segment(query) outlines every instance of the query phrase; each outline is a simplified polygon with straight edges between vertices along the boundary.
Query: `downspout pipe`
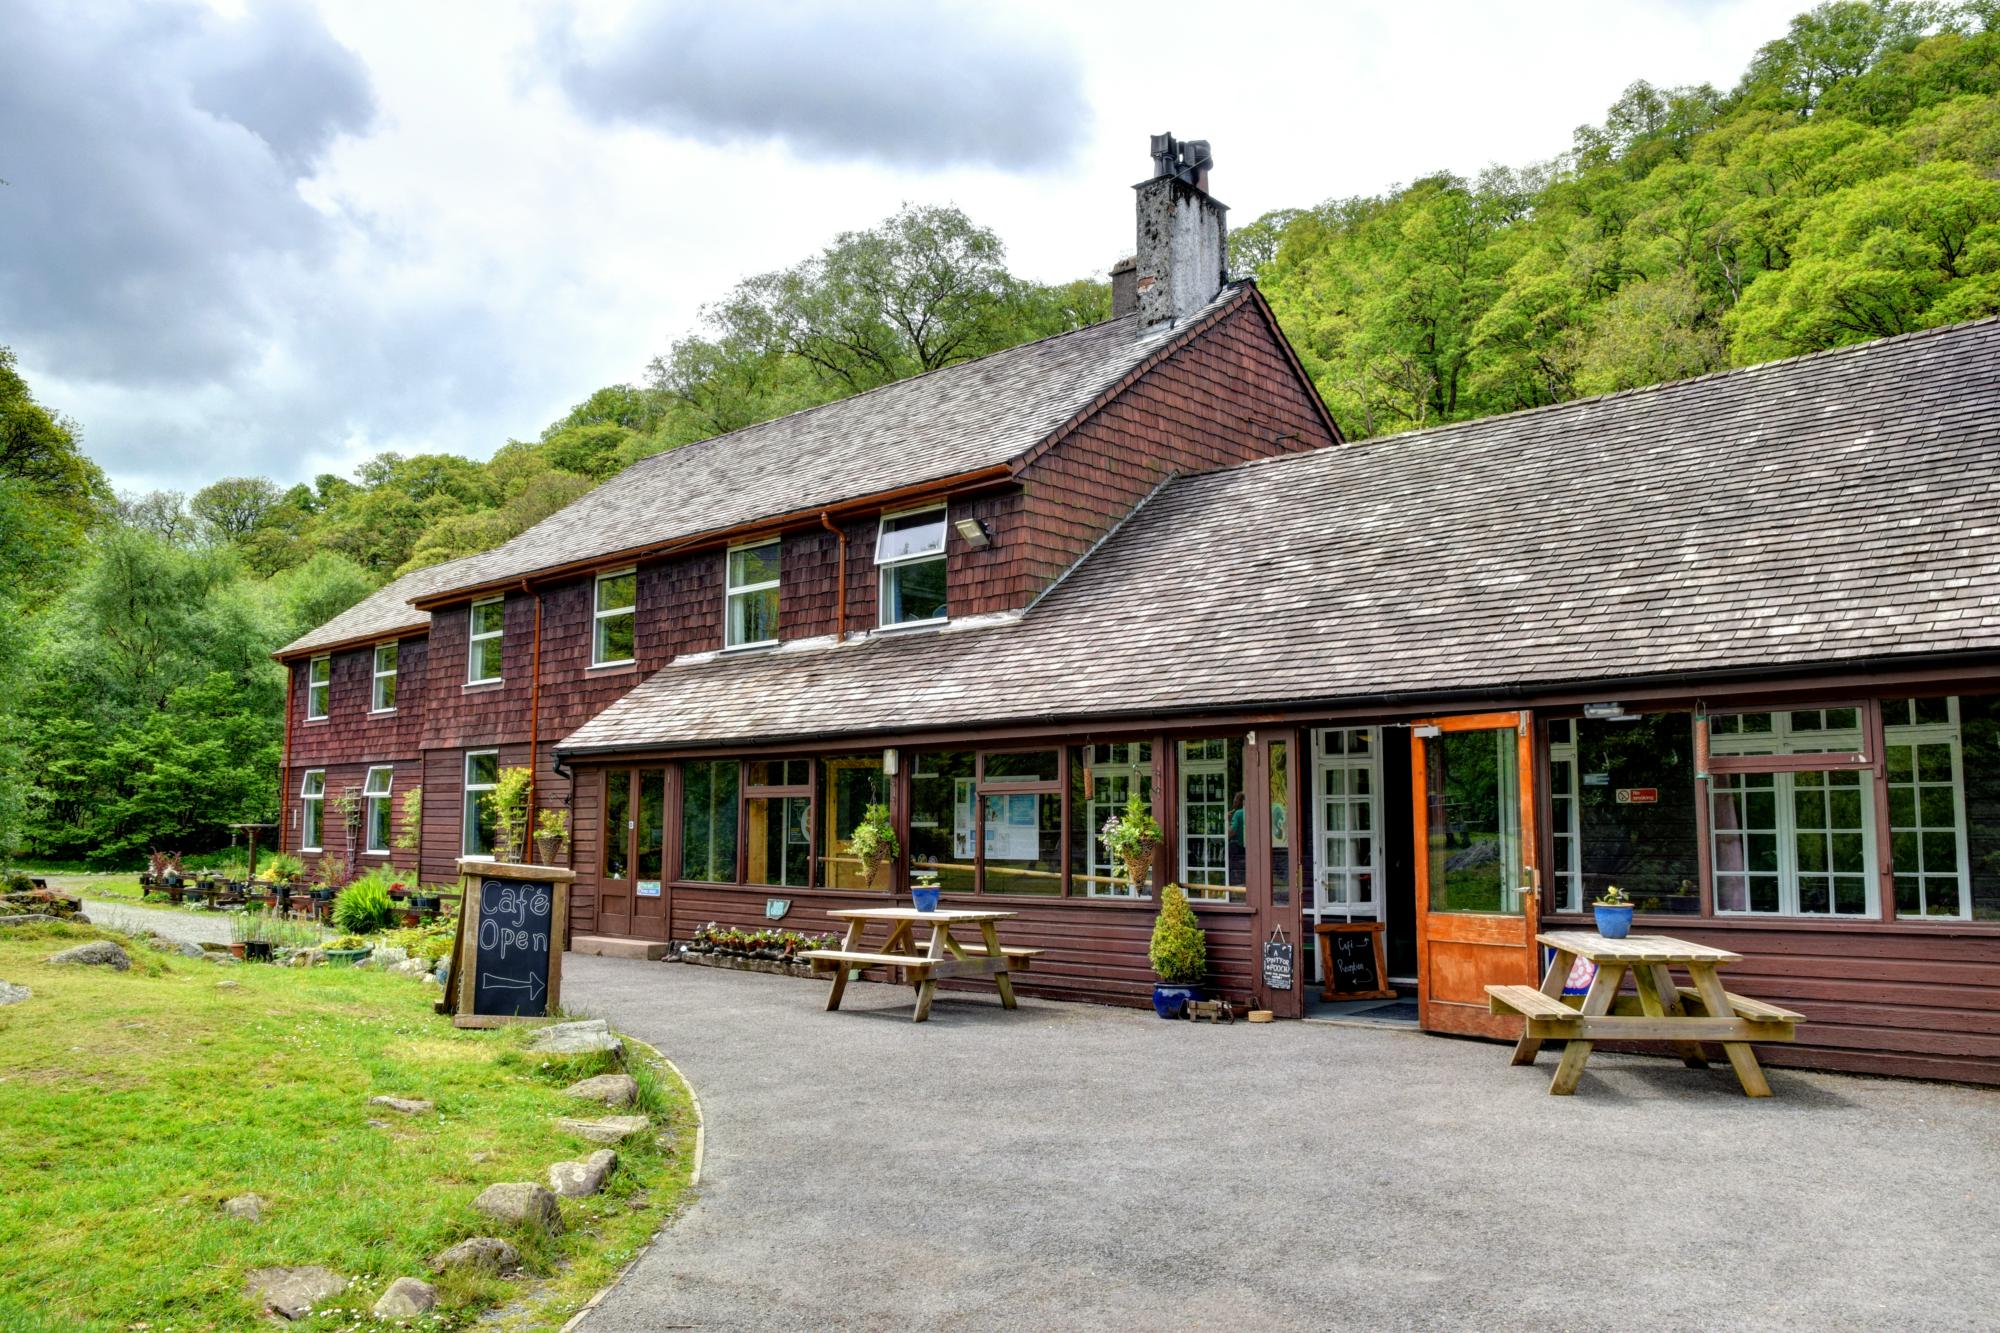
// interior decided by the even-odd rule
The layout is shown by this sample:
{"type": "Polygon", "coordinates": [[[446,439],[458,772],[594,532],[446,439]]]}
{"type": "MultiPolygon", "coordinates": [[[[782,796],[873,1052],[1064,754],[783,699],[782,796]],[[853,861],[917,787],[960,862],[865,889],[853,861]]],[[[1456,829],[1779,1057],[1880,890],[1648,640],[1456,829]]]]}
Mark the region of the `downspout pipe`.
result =
{"type": "Polygon", "coordinates": [[[289,780],[295,699],[296,663],[284,662],[287,677],[285,695],[285,725],[281,750],[280,803],[275,855],[284,854],[289,800],[289,780]]]}
{"type": "Polygon", "coordinates": [[[534,598],[534,623],[531,660],[531,695],[529,771],[530,775],[526,813],[526,826],[523,831],[524,853],[533,850],[538,798],[539,728],[540,651],[542,639],[543,599],[524,578],[521,585],[523,593],[534,598]]]}
{"type": "Polygon", "coordinates": [[[820,517],[823,527],[838,539],[836,614],[836,643],[844,641],[847,622],[846,604],[847,598],[847,563],[848,539],[843,529],[831,522],[829,511],[822,510],[820,517]]]}

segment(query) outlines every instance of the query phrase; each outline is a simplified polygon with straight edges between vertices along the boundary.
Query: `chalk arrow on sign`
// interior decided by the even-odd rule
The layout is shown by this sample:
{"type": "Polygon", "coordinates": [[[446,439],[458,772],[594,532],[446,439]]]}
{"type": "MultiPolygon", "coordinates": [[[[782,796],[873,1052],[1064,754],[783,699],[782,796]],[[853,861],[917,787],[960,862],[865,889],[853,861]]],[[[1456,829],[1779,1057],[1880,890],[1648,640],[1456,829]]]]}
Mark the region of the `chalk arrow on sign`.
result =
{"type": "Polygon", "coordinates": [[[490,975],[481,975],[480,986],[489,989],[527,989],[530,1003],[537,1003],[546,989],[538,976],[531,974],[524,979],[518,978],[494,977],[490,975]]]}

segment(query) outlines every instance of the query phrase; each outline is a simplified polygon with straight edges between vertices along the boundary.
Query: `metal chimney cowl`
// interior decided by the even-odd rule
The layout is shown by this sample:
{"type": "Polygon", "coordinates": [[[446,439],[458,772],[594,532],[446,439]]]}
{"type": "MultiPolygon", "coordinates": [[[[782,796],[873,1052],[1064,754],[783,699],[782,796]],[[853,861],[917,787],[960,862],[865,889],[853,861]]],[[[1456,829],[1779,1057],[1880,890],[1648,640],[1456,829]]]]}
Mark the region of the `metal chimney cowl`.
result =
{"type": "Polygon", "coordinates": [[[1170,133],[1151,137],[1155,176],[1135,186],[1137,215],[1136,302],[1141,332],[1149,332],[1191,316],[1214,298],[1226,281],[1226,206],[1209,196],[1206,186],[1212,158],[1207,141],[1176,141],[1170,133]]]}

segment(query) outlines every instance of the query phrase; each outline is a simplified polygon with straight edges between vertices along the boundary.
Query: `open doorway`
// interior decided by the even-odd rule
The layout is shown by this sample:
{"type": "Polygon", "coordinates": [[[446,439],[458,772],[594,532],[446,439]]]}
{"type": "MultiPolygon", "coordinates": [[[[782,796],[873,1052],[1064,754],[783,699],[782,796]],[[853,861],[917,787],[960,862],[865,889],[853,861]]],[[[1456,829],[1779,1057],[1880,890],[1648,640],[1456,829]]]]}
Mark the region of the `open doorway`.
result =
{"type": "Polygon", "coordinates": [[[1345,725],[1312,731],[1305,874],[1302,878],[1305,1018],[1414,1027],[1418,1018],[1416,999],[1417,962],[1409,747],[1398,729],[1345,725]],[[1323,953],[1337,956],[1342,948],[1377,974],[1370,990],[1394,992],[1341,998],[1346,982],[1328,999],[1323,953]],[[1320,949],[1321,927],[1327,927],[1328,948],[1320,949]]]}

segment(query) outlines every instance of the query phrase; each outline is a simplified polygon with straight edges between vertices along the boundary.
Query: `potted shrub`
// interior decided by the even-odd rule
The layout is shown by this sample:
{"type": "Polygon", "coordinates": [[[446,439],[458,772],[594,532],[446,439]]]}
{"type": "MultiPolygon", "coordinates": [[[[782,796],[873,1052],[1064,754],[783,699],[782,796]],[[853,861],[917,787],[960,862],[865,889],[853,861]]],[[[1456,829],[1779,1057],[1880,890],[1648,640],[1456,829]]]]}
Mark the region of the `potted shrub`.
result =
{"type": "Polygon", "coordinates": [[[536,817],[534,837],[539,864],[559,865],[569,848],[569,813],[565,810],[548,809],[539,812],[536,817]]]}
{"type": "MultiPolygon", "coordinates": [[[[900,847],[887,804],[866,805],[863,816],[851,833],[847,851],[860,862],[864,885],[871,888],[881,870],[900,856],[900,847]]],[[[922,900],[916,902],[920,910],[936,910],[936,894],[931,893],[927,907],[922,900]]]]}
{"type": "Polygon", "coordinates": [[[1592,905],[1598,933],[1606,938],[1624,938],[1629,936],[1635,907],[1629,896],[1617,886],[1611,885],[1592,905]]]}
{"type": "Polygon", "coordinates": [[[1203,998],[1201,984],[1207,971],[1205,935],[1181,886],[1172,883],[1164,887],[1149,950],[1149,961],[1158,978],[1152,995],[1156,1013],[1163,1018],[1177,1018],[1188,1003],[1203,998]]]}
{"type": "Polygon", "coordinates": [[[372,952],[372,946],[361,936],[352,933],[339,936],[328,942],[324,951],[327,963],[331,966],[353,966],[366,959],[372,952]]]}
{"type": "Polygon", "coordinates": [[[1143,887],[1162,835],[1159,825],[1135,791],[1123,810],[1108,818],[1099,832],[1099,837],[1109,856],[1123,865],[1129,885],[1136,895],[1143,887]]]}

